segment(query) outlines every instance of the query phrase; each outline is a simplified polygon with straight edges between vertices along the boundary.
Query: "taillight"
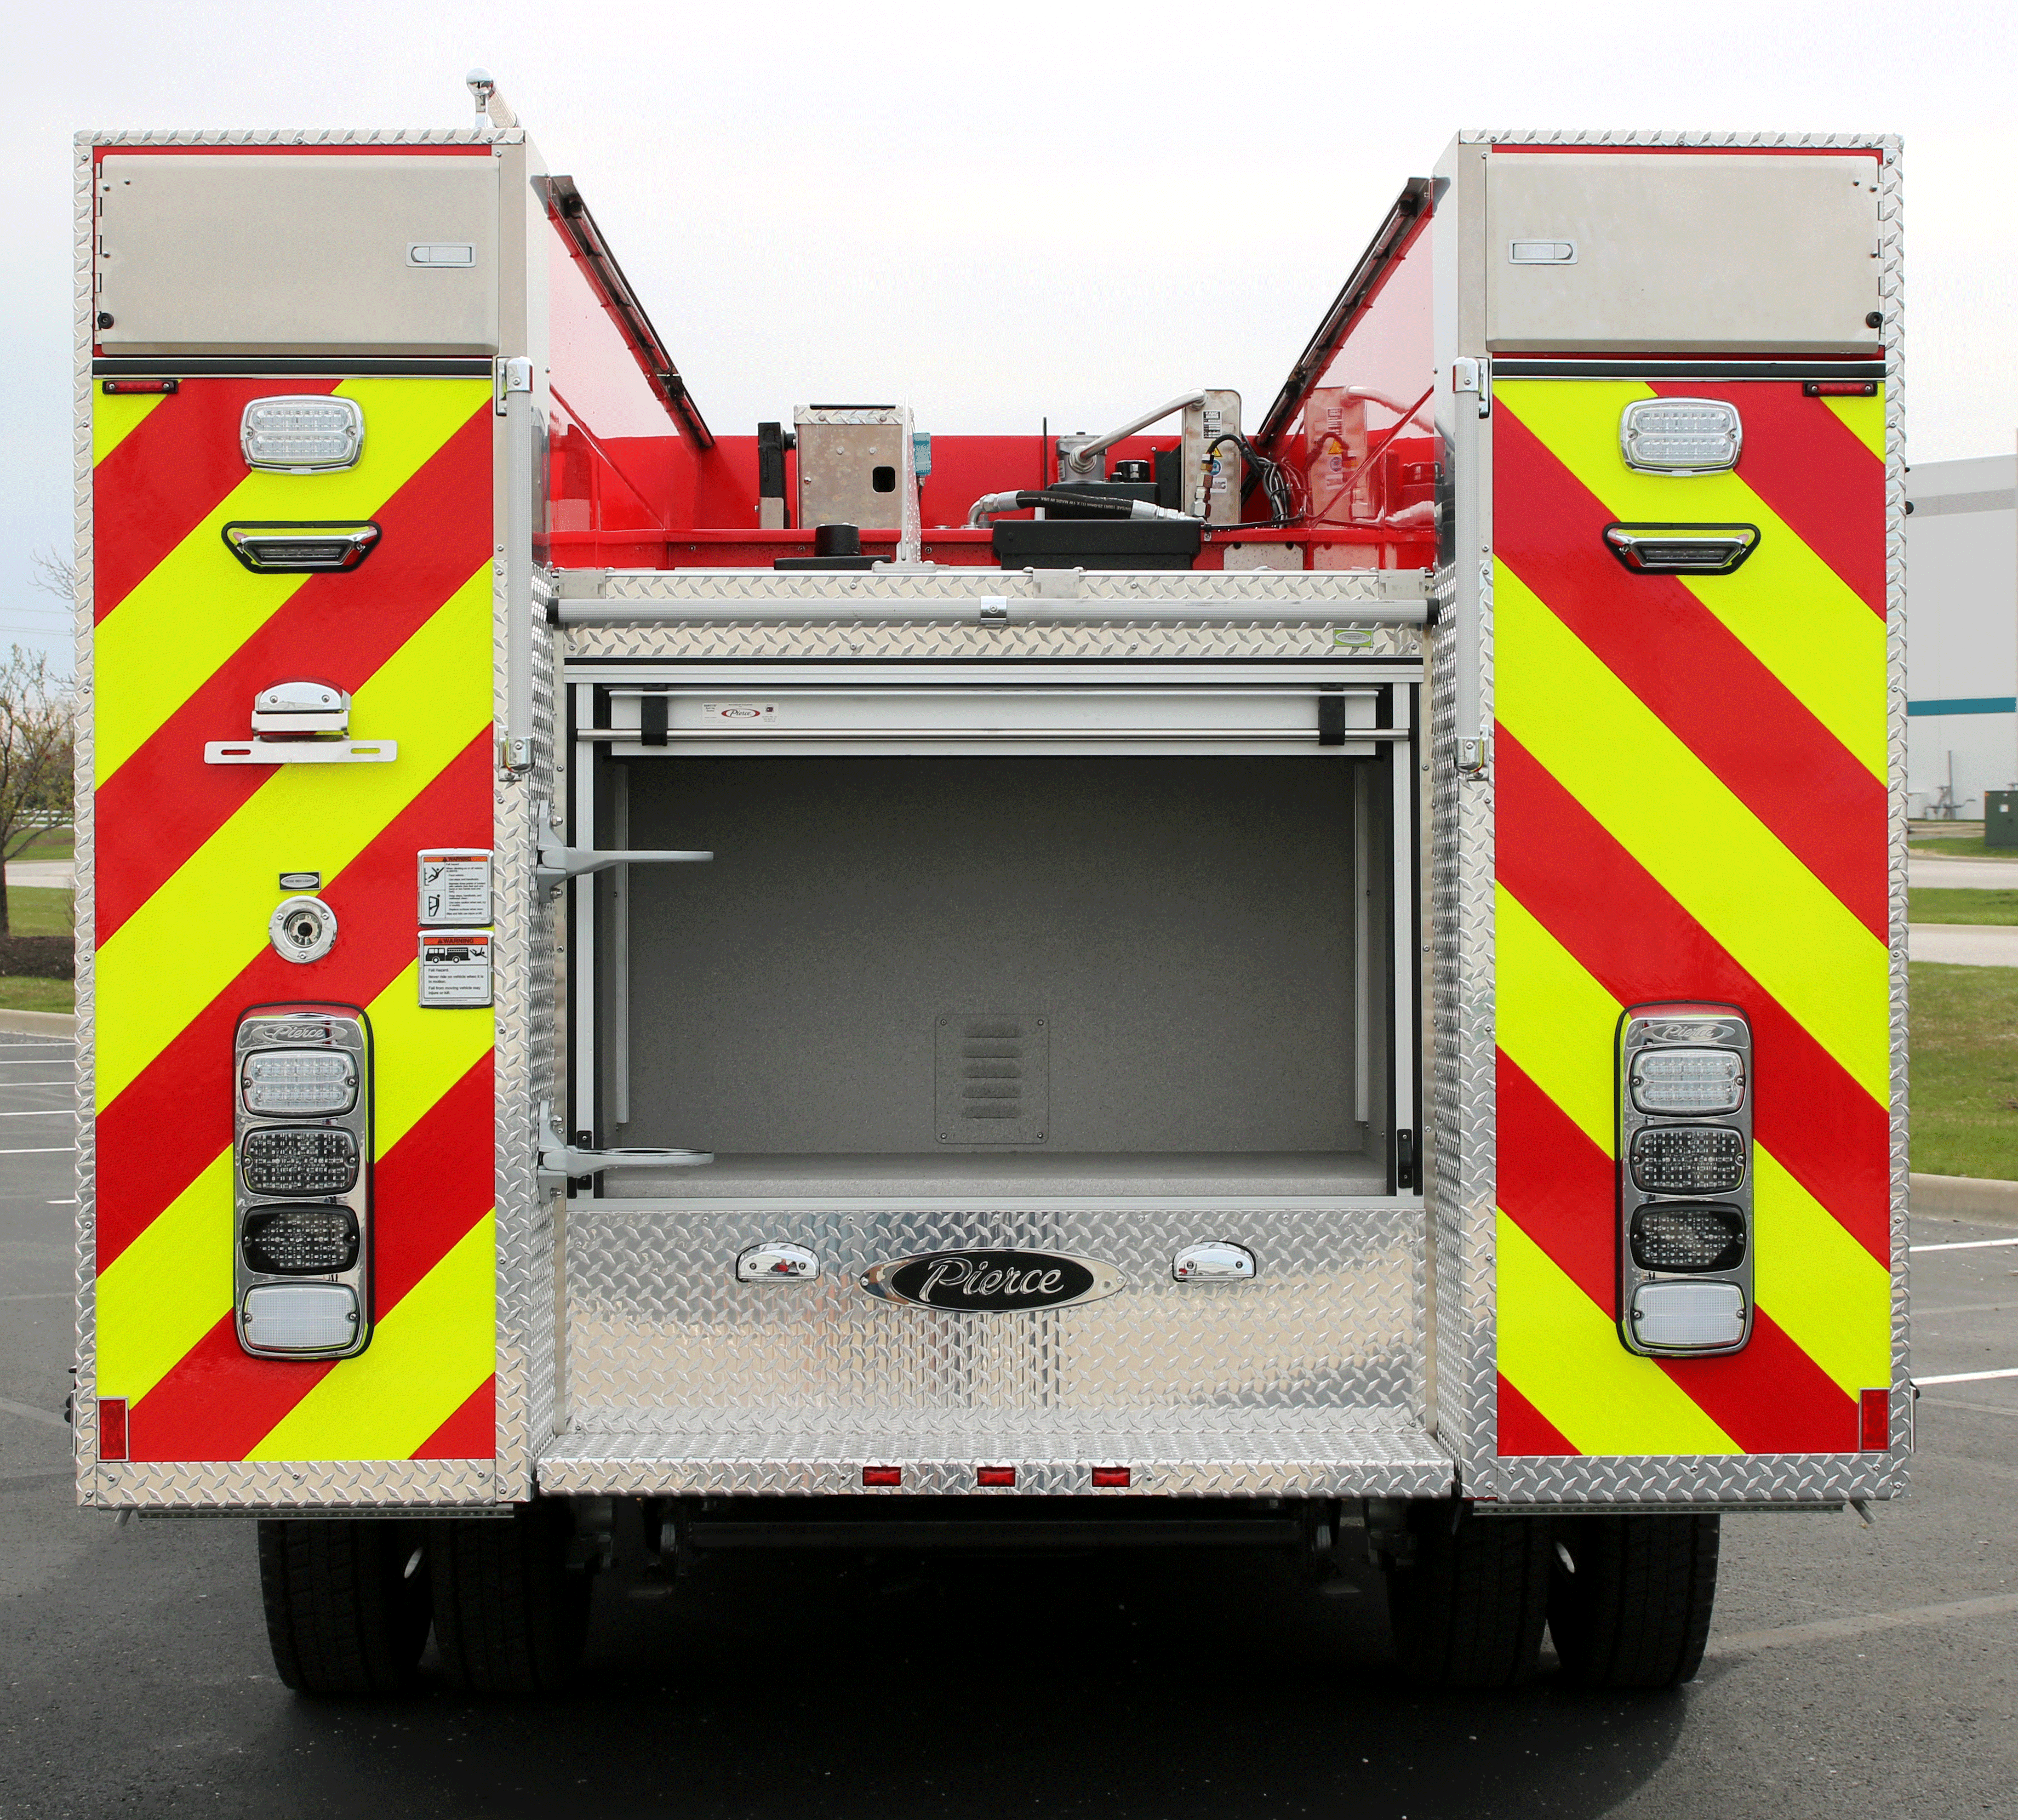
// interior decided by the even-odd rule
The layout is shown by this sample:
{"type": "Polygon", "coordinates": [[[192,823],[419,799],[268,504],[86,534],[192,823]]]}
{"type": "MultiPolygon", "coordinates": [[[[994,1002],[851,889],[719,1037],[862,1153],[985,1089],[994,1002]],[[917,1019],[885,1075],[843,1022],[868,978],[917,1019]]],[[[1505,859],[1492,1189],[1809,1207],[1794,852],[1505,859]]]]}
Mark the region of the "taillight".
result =
{"type": "Polygon", "coordinates": [[[1683,1002],[1634,1007],[1622,1017],[1618,1032],[1618,1333],[1629,1351],[1655,1356],[1698,1356],[1739,1351],[1751,1336],[1752,1294],[1752,1046],[1748,1020],[1733,1006],[1683,1002]]]}
{"type": "Polygon", "coordinates": [[[246,1351],[264,1357],[328,1359],[355,1355],[370,1340],[371,1044],[363,1013],[347,1006],[289,1004],[253,1011],[240,1019],[235,1042],[235,1284],[239,1342],[246,1351]]]}

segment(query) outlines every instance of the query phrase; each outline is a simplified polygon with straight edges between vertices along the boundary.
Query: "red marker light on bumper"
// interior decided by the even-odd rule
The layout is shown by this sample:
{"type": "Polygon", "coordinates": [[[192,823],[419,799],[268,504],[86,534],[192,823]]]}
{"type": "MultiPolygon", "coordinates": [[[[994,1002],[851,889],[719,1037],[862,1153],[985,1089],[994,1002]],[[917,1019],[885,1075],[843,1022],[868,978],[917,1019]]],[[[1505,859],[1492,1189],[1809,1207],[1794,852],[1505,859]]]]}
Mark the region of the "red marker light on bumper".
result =
{"type": "Polygon", "coordinates": [[[1126,1467],[1096,1467],[1091,1469],[1091,1484],[1097,1488],[1127,1488],[1131,1482],[1131,1469],[1126,1467]]]}
{"type": "Polygon", "coordinates": [[[1011,1467],[982,1467],[977,1469],[976,1480],[980,1487],[1013,1488],[1017,1482],[1017,1470],[1011,1467]]]}
{"type": "Polygon", "coordinates": [[[902,1483],[902,1469],[895,1467],[865,1467],[862,1472],[862,1483],[866,1487],[897,1487],[902,1483]]]}

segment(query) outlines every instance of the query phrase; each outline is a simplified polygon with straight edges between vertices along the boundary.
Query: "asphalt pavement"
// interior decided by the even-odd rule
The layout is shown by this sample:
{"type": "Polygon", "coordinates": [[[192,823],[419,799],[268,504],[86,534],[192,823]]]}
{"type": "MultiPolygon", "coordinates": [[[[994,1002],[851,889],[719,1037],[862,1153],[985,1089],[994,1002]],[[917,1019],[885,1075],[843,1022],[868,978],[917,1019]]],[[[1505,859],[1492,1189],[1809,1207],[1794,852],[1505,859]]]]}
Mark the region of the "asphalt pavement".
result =
{"type": "Polygon", "coordinates": [[[1350,1820],[1629,1816],[1636,1820],[1792,1820],[1849,1813],[1937,1819],[2018,1813],[2018,1378],[1974,1376],[2018,1366],[2018,1231],[1942,1220],[1915,1221],[1915,1366],[1925,1388],[1911,1498],[1855,1514],[1729,1518],[1716,1626],[1700,1678],[1661,1696],[1586,1696],[1561,1685],[1550,1658],[1538,1684],[1509,1697],[1421,1697],[1394,1681],[1377,1581],[1318,1597],[1273,1561],[1199,1556],[1127,1561],[878,1563],[754,1559],[711,1566],[661,1597],[628,1564],[597,1583],[595,1626],[579,1687],[547,1702],[472,1702],[451,1693],[429,1661],[421,1691],[402,1703],[301,1701],[279,1686],[266,1649],[249,1523],[114,1519],[75,1509],[62,1416],[72,1343],[68,1046],[0,1037],[0,1820],[201,1815],[255,1819],[620,1815],[644,1820],[818,1820],[818,1817],[1096,1815],[1101,1820],[1252,1820],[1307,1815],[1350,1820]]]}

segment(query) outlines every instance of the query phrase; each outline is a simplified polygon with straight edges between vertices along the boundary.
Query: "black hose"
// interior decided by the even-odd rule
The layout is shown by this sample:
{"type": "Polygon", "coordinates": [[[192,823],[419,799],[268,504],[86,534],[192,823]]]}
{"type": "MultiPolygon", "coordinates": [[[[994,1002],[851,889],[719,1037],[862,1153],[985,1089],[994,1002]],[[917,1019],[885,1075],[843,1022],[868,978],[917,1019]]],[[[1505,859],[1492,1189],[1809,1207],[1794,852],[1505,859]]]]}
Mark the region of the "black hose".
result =
{"type": "Polygon", "coordinates": [[[1090,510],[1124,517],[1130,516],[1135,501],[1130,498],[1101,494],[1090,489],[1084,490],[1062,489],[1018,491],[1016,497],[1017,508],[1052,508],[1090,510]]]}

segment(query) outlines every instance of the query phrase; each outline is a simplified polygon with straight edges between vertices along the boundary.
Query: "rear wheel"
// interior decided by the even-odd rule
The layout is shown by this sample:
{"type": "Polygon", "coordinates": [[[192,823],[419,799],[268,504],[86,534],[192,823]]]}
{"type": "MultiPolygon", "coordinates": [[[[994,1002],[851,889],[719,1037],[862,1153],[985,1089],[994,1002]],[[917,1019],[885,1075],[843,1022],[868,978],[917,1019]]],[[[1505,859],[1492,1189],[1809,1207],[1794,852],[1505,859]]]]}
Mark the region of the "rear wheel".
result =
{"type": "Polygon", "coordinates": [[[1592,1688],[1640,1689],[1669,1687],[1693,1677],[1702,1659],[1712,1616],[1719,1554],[1720,1518],[1716,1514],[1592,1515],[1557,1520],[1549,1602],[1549,1629],[1568,1676],[1592,1688]]]}
{"type": "Polygon", "coordinates": [[[579,1660],[587,1636],[591,1587],[588,1573],[568,1561],[574,1532],[569,1507],[563,1501],[542,1500],[515,1507],[510,1518],[447,1520],[432,1524],[431,1547],[436,1635],[444,1669],[457,1686],[474,1692],[522,1694],[553,1692],[566,1683],[579,1660]]]}
{"type": "Polygon", "coordinates": [[[409,1686],[429,1630],[430,1608],[425,1532],[419,1525],[389,1521],[262,1520],[258,1527],[262,1597],[272,1652],[280,1679],[292,1690],[318,1695],[391,1695],[409,1686]]]}
{"type": "Polygon", "coordinates": [[[1394,1642],[1405,1675],[1417,1684],[1454,1689],[1504,1688],[1527,1681],[1535,1670],[1546,1612],[1550,1555],[1548,1520],[1528,1517],[1473,1518],[1462,1505],[1442,1501],[1413,1506],[1409,1522],[1412,1561],[1396,1558],[1387,1570],[1394,1642]]]}

